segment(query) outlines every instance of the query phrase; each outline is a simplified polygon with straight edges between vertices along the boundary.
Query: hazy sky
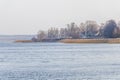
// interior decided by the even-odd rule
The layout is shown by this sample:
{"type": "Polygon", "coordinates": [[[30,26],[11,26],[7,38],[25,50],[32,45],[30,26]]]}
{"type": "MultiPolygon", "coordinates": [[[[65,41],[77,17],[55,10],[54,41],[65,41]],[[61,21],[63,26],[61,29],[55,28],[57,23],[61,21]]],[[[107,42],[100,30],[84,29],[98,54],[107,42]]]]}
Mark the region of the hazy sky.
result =
{"type": "Polygon", "coordinates": [[[65,27],[67,23],[74,22],[76,22],[78,25],[80,22],[84,22],[87,20],[95,20],[99,23],[103,22],[109,19],[113,19],[118,20],[120,19],[120,0],[0,0],[0,34],[33,34],[37,33],[38,30],[42,29],[44,30],[49,28],[50,27],[65,27]]]}

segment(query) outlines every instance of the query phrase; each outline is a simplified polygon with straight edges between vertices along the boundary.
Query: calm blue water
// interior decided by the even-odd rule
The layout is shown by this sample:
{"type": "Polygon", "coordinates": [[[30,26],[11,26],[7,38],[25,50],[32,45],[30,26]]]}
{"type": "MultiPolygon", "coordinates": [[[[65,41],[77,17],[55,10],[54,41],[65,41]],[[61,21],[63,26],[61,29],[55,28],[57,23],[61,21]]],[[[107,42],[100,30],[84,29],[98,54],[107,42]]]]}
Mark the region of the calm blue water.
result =
{"type": "Polygon", "coordinates": [[[0,80],[120,80],[120,44],[72,44],[52,43],[0,43],[0,80]]]}

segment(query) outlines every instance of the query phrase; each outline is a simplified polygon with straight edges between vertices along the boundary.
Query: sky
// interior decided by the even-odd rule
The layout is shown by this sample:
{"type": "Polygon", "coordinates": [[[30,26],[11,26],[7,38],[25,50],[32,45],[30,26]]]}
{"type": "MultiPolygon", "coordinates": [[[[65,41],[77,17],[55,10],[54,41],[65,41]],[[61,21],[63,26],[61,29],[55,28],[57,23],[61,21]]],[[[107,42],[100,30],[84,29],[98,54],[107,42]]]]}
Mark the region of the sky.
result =
{"type": "Polygon", "coordinates": [[[113,19],[117,21],[119,21],[120,19],[120,0],[0,0],[0,35],[16,35],[31,34],[35,34],[40,30],[46,30],[51,27],[56,27],[61,28],[59,27],[64,27],[69,23],[74,22],[79,25],[81,22],[85,22],[87,20],[93,20],[98,22],[99,23],[105,22],[106,20],[113,19]]]}

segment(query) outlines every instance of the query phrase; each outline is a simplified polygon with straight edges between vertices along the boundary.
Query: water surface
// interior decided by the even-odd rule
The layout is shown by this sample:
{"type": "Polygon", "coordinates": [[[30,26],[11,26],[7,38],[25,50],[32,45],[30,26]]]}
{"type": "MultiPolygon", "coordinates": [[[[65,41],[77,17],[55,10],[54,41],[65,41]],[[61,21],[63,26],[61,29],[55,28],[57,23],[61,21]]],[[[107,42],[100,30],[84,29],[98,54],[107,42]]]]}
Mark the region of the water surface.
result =
{"type": "Polygon", "coordinates": [[[0,80],[120,80],[120,44],[73,44],[53,43],[0,43],[0,80]]]}

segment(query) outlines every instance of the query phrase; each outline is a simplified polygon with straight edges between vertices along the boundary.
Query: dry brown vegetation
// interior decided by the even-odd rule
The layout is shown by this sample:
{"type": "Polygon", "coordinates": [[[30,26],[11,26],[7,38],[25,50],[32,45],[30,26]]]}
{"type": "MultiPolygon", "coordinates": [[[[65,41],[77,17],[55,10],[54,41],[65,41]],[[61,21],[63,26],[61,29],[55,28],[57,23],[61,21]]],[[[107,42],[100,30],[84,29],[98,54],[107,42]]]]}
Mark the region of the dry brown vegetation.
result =
{"type": "Polygon", "coordinates": [[[21,43],[25,43],[34,42],[31,40],[17,40],[13,42],[15,42],[19,43],[20,42],[21,43]]]}
{"type": "Polygon", "coordinates": [[[66,43],[120,43],[120,38],[115,38],[117,39],[64,39],[59,41],[59,42],[66,43]]]}

